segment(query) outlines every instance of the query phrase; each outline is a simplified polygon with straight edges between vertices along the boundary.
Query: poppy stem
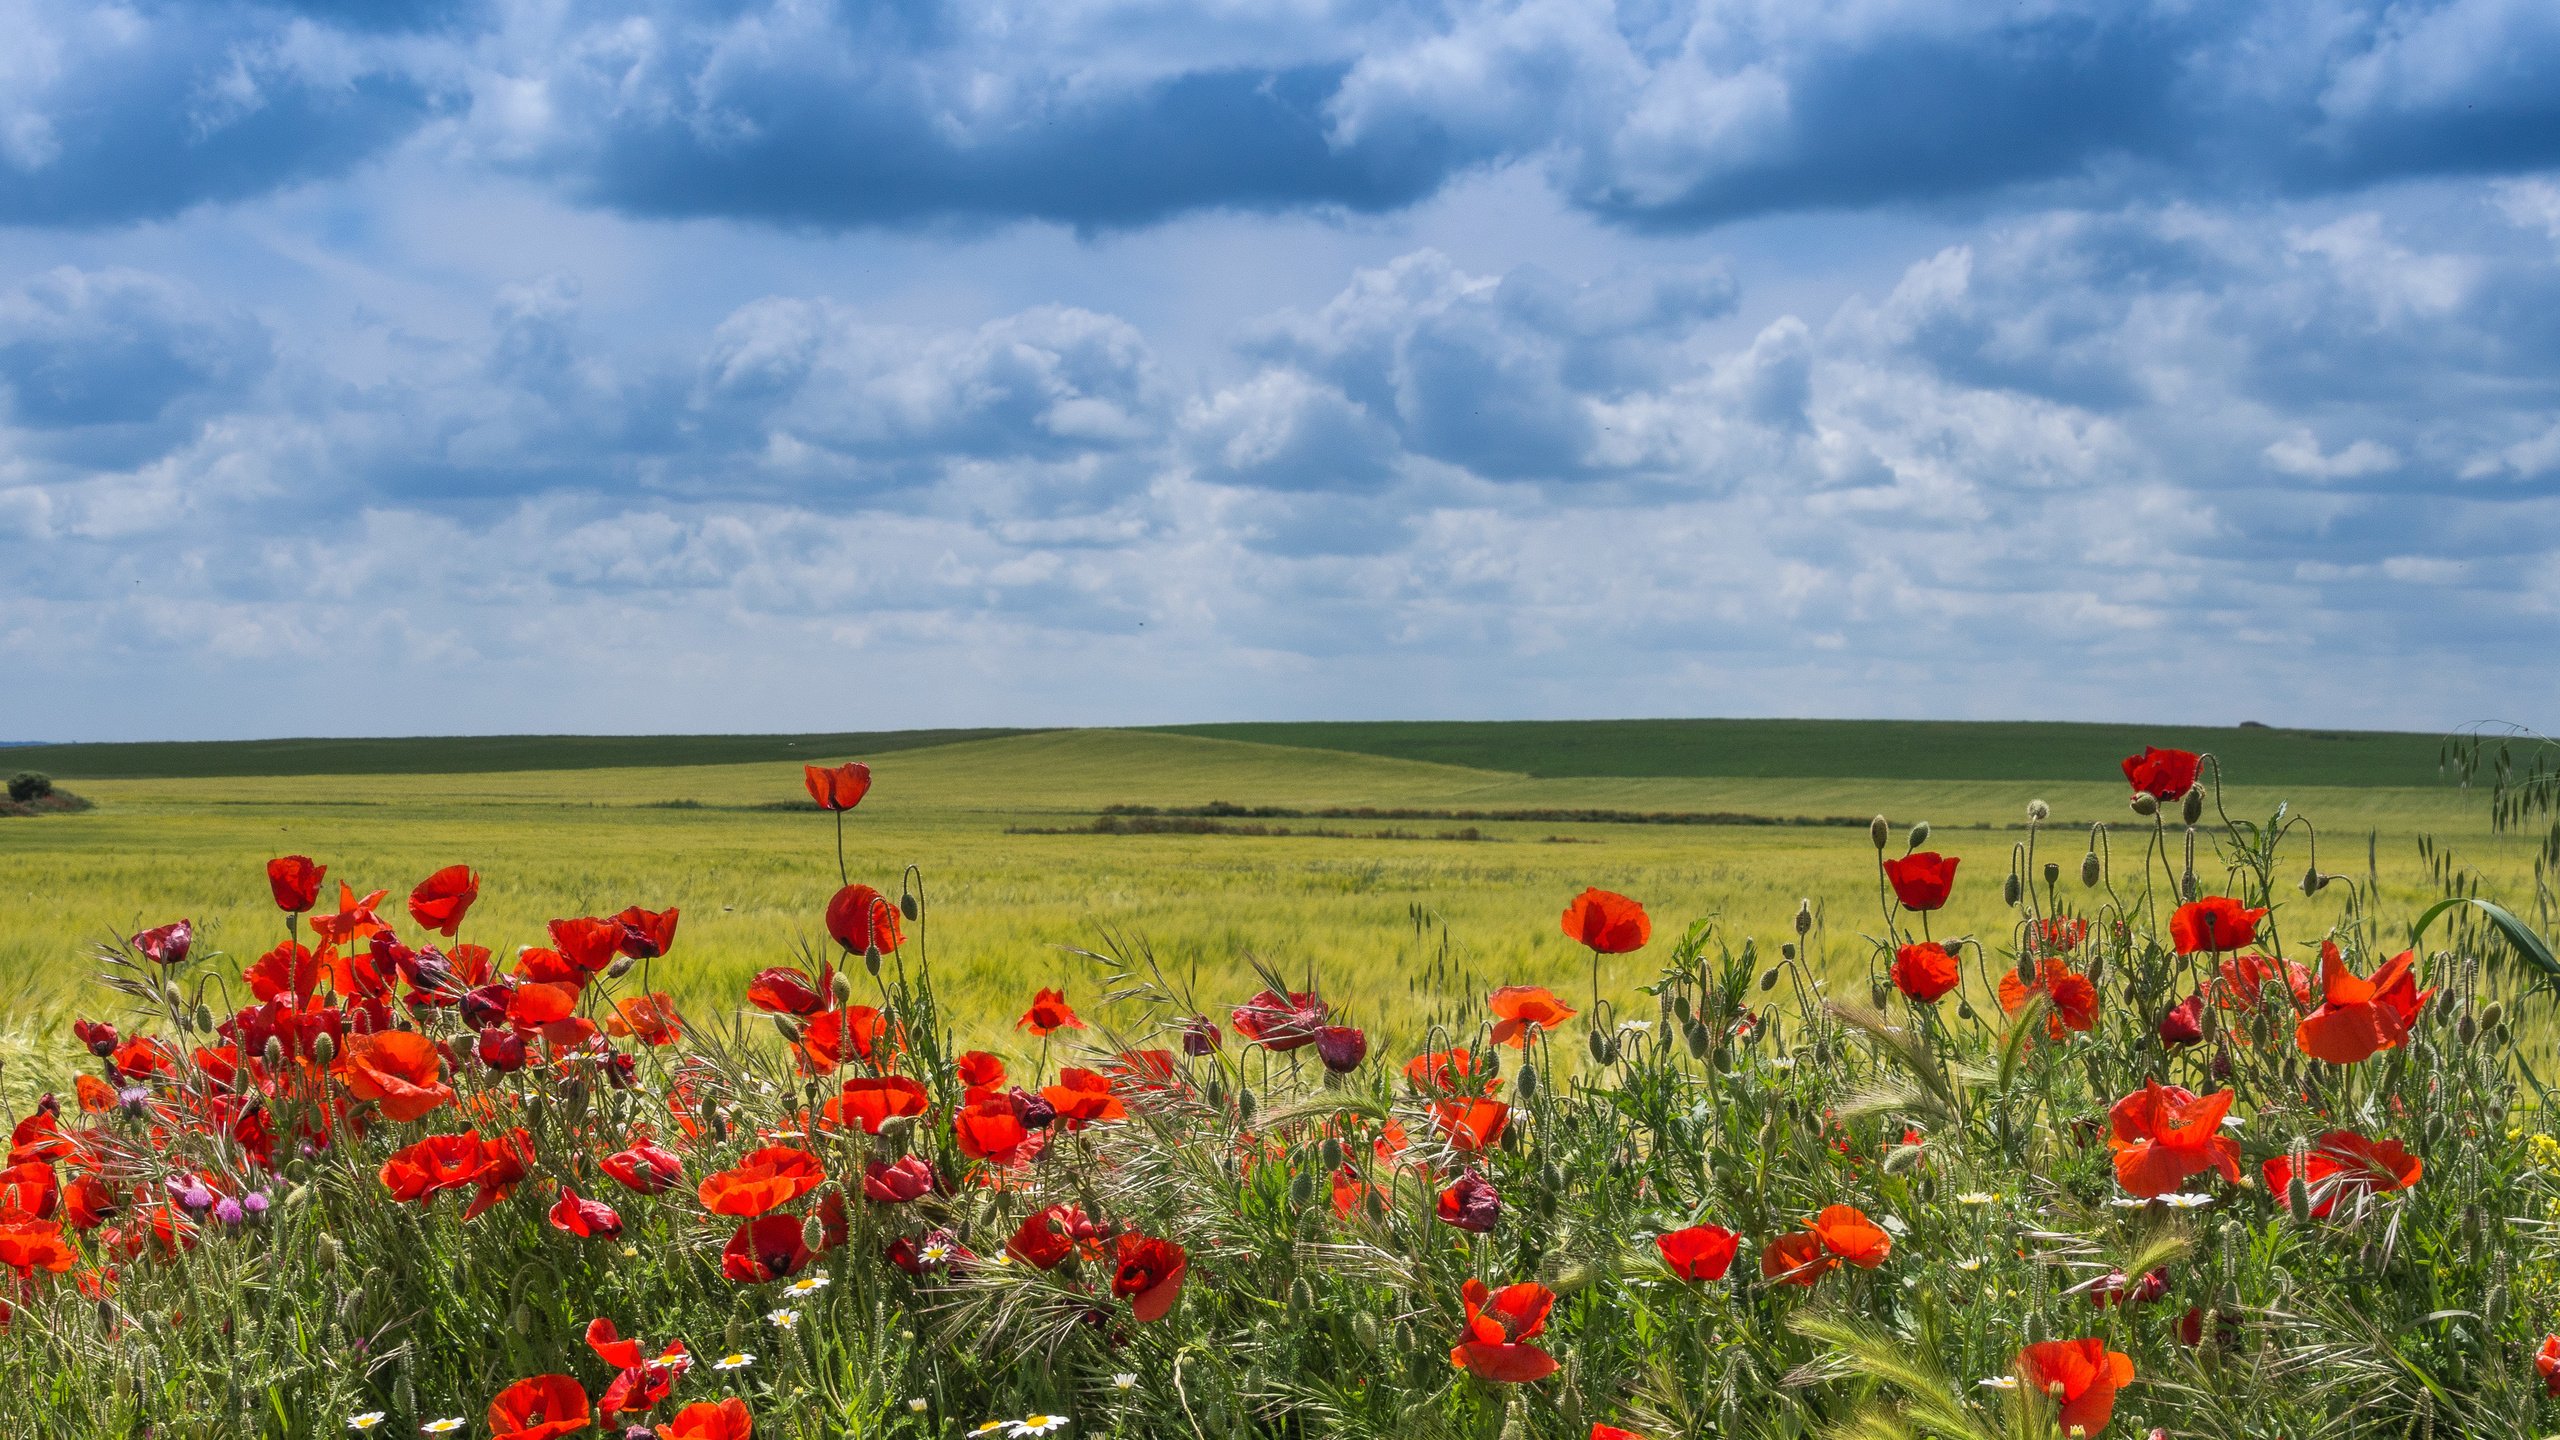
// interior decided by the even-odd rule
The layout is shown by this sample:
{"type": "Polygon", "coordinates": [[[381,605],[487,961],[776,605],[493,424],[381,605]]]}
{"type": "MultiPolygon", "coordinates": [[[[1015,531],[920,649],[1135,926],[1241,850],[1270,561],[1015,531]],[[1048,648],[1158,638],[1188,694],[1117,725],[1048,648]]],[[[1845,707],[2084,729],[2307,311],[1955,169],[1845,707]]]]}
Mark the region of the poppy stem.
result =
{"type": "Polygon", "coordinates": [[[840,808],[834,811],[836,852],[839,866],[840,885],[850,884],[849,873],[845,860],[843,834],[844,828],[844,810],[840,808]]]}

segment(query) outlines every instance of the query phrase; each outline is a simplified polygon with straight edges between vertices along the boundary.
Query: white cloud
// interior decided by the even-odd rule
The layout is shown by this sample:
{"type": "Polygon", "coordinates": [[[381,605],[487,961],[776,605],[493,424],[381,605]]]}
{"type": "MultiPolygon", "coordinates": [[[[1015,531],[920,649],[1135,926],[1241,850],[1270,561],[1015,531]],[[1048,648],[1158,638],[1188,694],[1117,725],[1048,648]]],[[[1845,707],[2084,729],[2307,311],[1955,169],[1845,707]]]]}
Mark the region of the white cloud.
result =
{"type": "Polygon", "coordinates": [[[2391,447],[2366,439],[2356,439],[2333,453],[2325,453],[2309,428],[2301,428],[2267,446],[2263,453],[2268,464],[2284,473],[2316,479],[2345,479],[2380,473],[2398,468],[2404,461],[2391,447]]]}

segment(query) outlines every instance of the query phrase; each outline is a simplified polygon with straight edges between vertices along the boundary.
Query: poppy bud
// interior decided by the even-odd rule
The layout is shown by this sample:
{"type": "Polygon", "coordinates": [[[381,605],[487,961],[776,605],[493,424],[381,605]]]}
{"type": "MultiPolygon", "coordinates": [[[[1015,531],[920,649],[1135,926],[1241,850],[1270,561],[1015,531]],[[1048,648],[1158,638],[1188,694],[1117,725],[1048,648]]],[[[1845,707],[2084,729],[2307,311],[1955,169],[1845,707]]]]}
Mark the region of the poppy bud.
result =
{"type": "Polygon", "coordinates": [[[1708,1054],[1712,1040],[1711,1033],[1703,1023],[1692,1020],[1683,1029],[1684,1044],[1693,1059],[1704,1059],[1708,1054]]]}
{"type": "Polygon", "coordinates": [[[2060,868],[2058,862],[2046,861],[2042,867],[2042,879],[2049,889],[2058,883],[2060,868]]]}
{"type": "Polygon", "coordinates": [[[826,1248],[826,1232],[821,1216],[813,1210],[804,1220],[802,1230],[802,1245],[815,1253],[826,1248]]]}
{"type": "Polygon", "coordinates": [[[332,1063],[336,1057],[338,1048],[334,1036],[324,1031],[313,1037],[310,1048],[312,1057],[315,1062],[324,1066],[332,1063]]]}
{"type": "Polygon", "coordinates": [[[1763,993],[1773,990],[1777,984],[1780,976],[1780,971],[1778,967],[1772,966],[1761,974],[1759,988],[1763,993]]]}
{"type": "Polygon", "coordinates": [[[280,1037],[272,1035],[267,1039],[263,1048],[263,1056],[265,1064],[270,1071],[280,1071],[284,1062],[284,1046],[280,1037]]]}
{"type": "Polygon", "coordinates": [[[2020,903],[2023,896],[2023,886],[2020,876],[2014,870],[2005,877],[2003,885],[2003,903],[2014,907],[2020,903]]]}
{"type": "Polygon", "coordinates": [[[853,985],[848,974],[839,972],[834,978],[830,988],[836,1003],[839,1007],[851,1003],[854,991],[853,985]]]}
{"type": "Polygon", "coordinates": [[[2508,1301],[2508,1288],[2502,1279],[2493,1283],[2483,1300],[2482,1315],[2485,1329],[2493,1334],[2503,1325],[2508,1301]]]}
{"type": "Polygon", "coordinates": [[[1615,1063],[1618,1053],[1618,1047],[1613,1037],[1605,1032],[1595,1029],[1589,1033],[1589,1051],[1594,1061],[1600,1065],[1605,1066],[1615,1063]]]}
{"type": "Polygon", "coordinates": [[[1344,1150],[1338,1137],[1326,1136],[1319,1144],[1318,1151],[1320,1162],[1328,1171],[1339,1168],[1344,1160],[1344,1150]]]}
{"type": "Polygon", "coordinates": [[[117,1327],[117,1312],[112,1301],[102,1298],[97,1301],[96,1312],[99,1325],[102,1330],[112,1333],[117,1327]]]}
{"type": "Polygon", "coordinates": [[[1301,1169],[1292,1175],[1289,1193],[1290,1203],[1293,1209],[1303,1209],[1311,1203],[1315,1191],[1311,1172],[1301,1169]]]}
{"type": "Polygon", "coordinates": [[[1800,899],[1799,909],[1794,916],[1794,930],[1799,937],[1806,935],[1812,927],[1814,918],[1810,898],[1800,899]]]}
{"type": "Polygon", "coordinates": [[[1680,1024],[1685,1026],[1693,1020],[1694,1008],[1689,996],[1684,992],[1675,996],[1672,1003],[1673,1012],[1680,1024]]]}
{"type": "Polygon", "coordinates": [[[2102,877],[2102,867],[2099,855],[2093,848],[2085,854],[2080,869],[2080,877],[2084,887],[2093,888],[2099,883],[2102,877]]]}
{"type": "Polygon", "coordinates": [[[900,910],[905,919],[911,922],[919,920],[921,907],[918,897],[912,892],[902,893],[899,903],[900,910]]]}
{"type": "Polygon", "coordinates": [[[1315,1047],[1325,1068],[1333,1074],[1346,1074],[1357,1067],[1366,1056],[1368,1044],[1365,1032],[1357,1028],[1344,1026],[1325,1026],[1318,1031],[1315,1047]]]}
{"type": "Polygon", "coordinates": [[[1239,1086],[1236,1093],[1239,1123],[1250,1124],[1255,1112],[1255,1102],[1253,1094],[1248,1087],[1239,1086]]]}
{"type": "Polygon", "coordinates": [[[804,1029],[791,1016],[777,1013],[774,1017],[774,1024],[786,1044],[796,1045],[802,1040],[804,1029]]]}
{"type": "Polygon", "coordinates": [[[2204,1038],[2202,996],[2200,992],[2191,995],[2167,1012],[2158,1026],[2159,1037],[2165,1046],[2172,1048],[2198,1043],[2204,1038]]]}
{"type": "Polygon", "coordinates": [[[2130,808],[2138,815],[2149,817],[2156,815],[2159,805],[2155,798],[2144,792],[2136,792],[2130,798],[2130,808]]]}
{"type": "Polygon", "coordinates": [[[1928,821],[1914,823],[1910,830],[1907,850],[1915,851],[1927,844],[1931,833],[1931,827],[1928,821]]]}
{"type": "Polygon", "coordinates": [[[1871,839],[1877,851],[1883,851],[1889,843],[1890,827],[1886,817],[1880,814],[1871,819],[1869,830],[1871,839]]]}
{"type": "Polygon", "coordinates": [[[1889,983],[1881,979],[1871,980],[1870,989],[1870,1000],[1873,1007],[1880,1010],[1887,1005],[1893,990],[1889,983]]]}
{"type": "Polygon", "coordinates": [[[1355,1337],[1364,1347],[1373,1351],[1379,1348],[1382,1338],[1379,1322],[1374,1314],[1364,1310],[1353,1315],[1352,1326],[1355,1337]]]}
{"type": "Polygon", "coordinates": [[[866,945],[863,955],[863,960],[867,973],[875,978],[880,974],[882,966],[882,954],[877,943],[866,945]]]}
{"type": "Polygon", "coordinates": [[[1968,1000],[1960,1000],[1958,1010],[1959,1018],[1970,1021],[1976,1018],[1976,1012],[1968,1000]]]}
{"type": "Polygon", "coordinates": [[[2311,1203],[2308,1188],[2301,1174],[2297,1171],[2290,1180],[2287,1187],[2287,1204],[2297,1224],[2308,1224],[2311,1219],[2311,1203]]]}
{"type": "Polygon", "coordinates": [[[2494,1032],[2503,1020],[2503,1008],[2501,1002],[2493,1001],[2480,1012],[2480,1023],[2483,1033],[2494,1032]]]}
{"type": "Polygon", "coordinates": [[[1780,949],[1782,960],[1792,961],[1797,958],[1797,945],[1792,941],[1782,942],[1780,949]]]}
{"type": "Polygon", "coordinates": [[[340,1244],[334,1236],[324,1232],[314,1244],[314,1257],[317,1268],[324,1272],[335,1271],[343,1255],[340,1244]]]}
{"type": "Polygon", "coordinates": [[[2467,1047],[2476,1041],[2479,1027],[2473,1014],[2465,1013],[2459,1019],[2456,1026],[2456,1035],[2458,1042],[2467,1047]]]}
{"type": "Polygon", "coordinates": [[[2301,892],[2307,897],[2314,895],[2324,888],[2328,880],[2318,872],[2316,866],[2308,867],[2300,884],[2301,892]]]}

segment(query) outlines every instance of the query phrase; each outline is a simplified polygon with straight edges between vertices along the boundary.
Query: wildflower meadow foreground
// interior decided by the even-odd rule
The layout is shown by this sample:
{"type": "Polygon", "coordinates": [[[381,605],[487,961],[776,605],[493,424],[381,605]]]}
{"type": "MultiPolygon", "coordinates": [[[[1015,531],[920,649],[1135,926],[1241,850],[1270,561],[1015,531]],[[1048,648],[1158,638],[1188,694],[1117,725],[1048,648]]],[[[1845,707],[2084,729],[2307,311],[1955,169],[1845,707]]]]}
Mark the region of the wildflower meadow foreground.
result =
{"type": "Polygon", "coordinates": [[[2038,804],[2004,850],[1958,858],[1875,820],[1876,909],[1862,916],[1780,915],[1774,955],[1711,917],[1659,932],[1638,898],[1587,889],[1560,919],[1591,956],[1591,988],[1432,992],[1401,1017],[1339,1014],[1314,978],[1265,973],[1259,994],[1199,994],[1136,945],[1026,960],[1021,1011],[1003,1055],[960,1045],[986,1021],[937,1008],[923,877],[851,875],[844,827],[871,787],[863,765],[808,769],[838,887],[812,881],[810,944],[721,1005],[690,998],[675,909],[556,919],[540,938],[470,932],[481,876],[456,863],[389,904],[298,855],[265,863],[280,919],[272,950],[213,955],[181,918],[99,951],[105,994],[73,1031],[95,1064],[17,1116],[0,1182],[0,1433],[11,1436],[926,1437],[1585,1437],[2542,1436],[2560,1423],[2560,1147],[2542,1080],[2560,963],[2513,914],[2472,897],[2383,917],[2358,877],[2326,873],[2301,817],[2229,818],[2212,758],[2156,749],[2126,760],[2128,821],[2055,835],[2038,804]],[[2014,923],[1998,936],[1937,934],[1932,922],[1957,886],[2000,886],[2014,923]],[[1600,996],[1638,973],[1653,1004],[1628,1015],[1600,996]]]}

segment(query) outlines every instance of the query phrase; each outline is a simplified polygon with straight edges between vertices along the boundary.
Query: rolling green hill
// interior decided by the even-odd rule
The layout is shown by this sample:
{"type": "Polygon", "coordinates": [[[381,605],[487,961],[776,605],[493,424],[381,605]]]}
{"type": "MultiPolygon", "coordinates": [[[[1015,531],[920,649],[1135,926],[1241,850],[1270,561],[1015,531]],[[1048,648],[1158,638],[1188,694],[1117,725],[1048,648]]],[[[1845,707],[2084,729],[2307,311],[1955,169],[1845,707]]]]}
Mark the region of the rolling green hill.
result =
{"type": "Polygon", "coordinates": [[[1862,778],[1928,780],[2108,780],[2116,775],[2119,760],[2151,743],[2208,752],[2227,760],[2232,781],[2249,784],[2418,787],[2447,783],[2437,764],[2443,736],[2415,733],[2040,722],[1751,719],[1659,719],[1610,721],[1383,722],[1264,722],[1160,727],[1176,733],[1343,751],[1550,777],[1862,778]]]}
{"type": "MultiPolygon", "coordinates": [[[[1356,754],[1541,778],[1636,778],[2107,781],[2121,757],[2149,744],[2176,745],[2225,757],[2234,782],[2258,785],[2429,787],[2447,783],[2437,764],[2442,737],[2415,733],[2028,722],[1661,719],[1653,720],[1446,722],[1262,722],[1153,727],[1120,733],[1176,735],[1356,754]]],[[[739,736],[491,736],[47,745],[11,748],[5,764],[75,780],[305,775],[448,774],[698,766],[841,759],[1050,732],[991,728],[739,736]]]]}
{"type": "Polygon", "coordinates": [[[9,747],[0,765],[11,771],[33,770],[68,779],[120,779],[298,775],[449,774],[712,765],[794,760],[831,762],[858,756],[1031,733],[1025,729],[981,728],[778,735],[614,736],[533,735],[370,738],[300,738],[248,741],[81,743],[9,747]]]}

